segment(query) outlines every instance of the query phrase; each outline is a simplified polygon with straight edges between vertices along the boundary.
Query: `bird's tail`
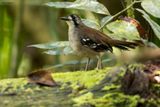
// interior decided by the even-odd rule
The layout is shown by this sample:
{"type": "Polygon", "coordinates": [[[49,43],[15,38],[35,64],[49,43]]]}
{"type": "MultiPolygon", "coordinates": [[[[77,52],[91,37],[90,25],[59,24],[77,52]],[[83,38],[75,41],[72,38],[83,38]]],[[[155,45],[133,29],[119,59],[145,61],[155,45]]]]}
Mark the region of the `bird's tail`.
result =
{"type": "Polygon", "coordinates": [[[113,40],[112,42],[112,46],[113,46],[120,49],[125,50],[129,50],[129,48],[133,49],[140,44],[136,42],[130,42],[118,40],[113,40]]]}

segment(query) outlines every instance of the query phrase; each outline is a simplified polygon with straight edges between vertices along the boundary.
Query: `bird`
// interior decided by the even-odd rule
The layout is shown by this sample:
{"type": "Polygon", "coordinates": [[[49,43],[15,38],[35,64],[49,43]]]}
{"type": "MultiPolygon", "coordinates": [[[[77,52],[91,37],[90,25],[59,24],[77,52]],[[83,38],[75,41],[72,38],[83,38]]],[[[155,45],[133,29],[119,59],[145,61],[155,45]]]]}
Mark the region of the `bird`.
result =
{"type": "Polygon", "coordinates": [[[107,35],[98,30],[95,29],[87,26],[84,24],[79,16],[75,14],[73,14],[63,17],[61,17],[61,20],[63,20],[67,22],[68,26],[68,34],[69,44],[70,46],[76,54],[80,56],[87,57],[88,59],[85,67],[85,71],[87,71],[89,66],[90,60],[93,57],[97,57],[98,59],[97,66],[96,68],[100,69],[102,68],[101,59],[101,53],[107,52],[108,51],[112,53],[113,53],[113,48],[111,47],[115,47],[118,48],[122,50],[129,50],[129,48],[130,48],[134,49],[138,44],[135,42],[131,42],[119,40],[113,39],[107,35]]]}

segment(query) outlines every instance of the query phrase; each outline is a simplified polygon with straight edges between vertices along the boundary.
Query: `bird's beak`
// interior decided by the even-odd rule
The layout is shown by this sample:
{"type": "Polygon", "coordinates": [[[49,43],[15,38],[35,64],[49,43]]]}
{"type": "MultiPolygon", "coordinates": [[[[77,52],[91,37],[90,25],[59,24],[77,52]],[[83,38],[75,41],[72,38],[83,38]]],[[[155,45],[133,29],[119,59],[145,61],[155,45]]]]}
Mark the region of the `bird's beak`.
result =
{"type": "Polygon", "coordinates": [[[61,17],[60,19],[63,20],[68,21],[71,20],[67,17],[61,17]]]}

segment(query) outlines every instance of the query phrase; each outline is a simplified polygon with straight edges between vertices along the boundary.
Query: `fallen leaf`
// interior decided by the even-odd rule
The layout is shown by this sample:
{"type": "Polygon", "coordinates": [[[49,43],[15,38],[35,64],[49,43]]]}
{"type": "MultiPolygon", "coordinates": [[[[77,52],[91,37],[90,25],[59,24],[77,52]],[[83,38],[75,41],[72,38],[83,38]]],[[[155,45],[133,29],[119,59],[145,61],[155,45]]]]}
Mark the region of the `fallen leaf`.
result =
{"type": "Polygon", "coordinates": [[[51,75],[51,71],[41,69],[39,70],[38,70],[27,75],[29,76],[27,76],[28,78],[29,83],[33,83],[46,86],[52,86],[50,87],[55,86],[57,86],[57,84],[53,79],[51,75]]]}

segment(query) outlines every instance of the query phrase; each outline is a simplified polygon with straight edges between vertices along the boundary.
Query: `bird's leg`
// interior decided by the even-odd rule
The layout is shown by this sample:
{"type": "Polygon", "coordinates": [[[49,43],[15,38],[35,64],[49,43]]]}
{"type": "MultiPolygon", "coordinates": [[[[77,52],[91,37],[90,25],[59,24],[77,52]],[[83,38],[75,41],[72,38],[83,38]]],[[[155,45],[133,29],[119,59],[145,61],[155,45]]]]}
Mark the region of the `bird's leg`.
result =
{"type": "Polygon", "coordinates": [[[89,66],[90,60],[90,58],[88,57],[85,69],[85,71],[87,71],[89,66]]]}
{"type": "Polygon", "coordinates": [[[103,65],[102,67],[102,62],[101,55],[99,55],[97,56],[98,60],[96,69],[102,69],[103,65]]]}

